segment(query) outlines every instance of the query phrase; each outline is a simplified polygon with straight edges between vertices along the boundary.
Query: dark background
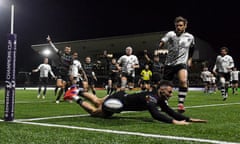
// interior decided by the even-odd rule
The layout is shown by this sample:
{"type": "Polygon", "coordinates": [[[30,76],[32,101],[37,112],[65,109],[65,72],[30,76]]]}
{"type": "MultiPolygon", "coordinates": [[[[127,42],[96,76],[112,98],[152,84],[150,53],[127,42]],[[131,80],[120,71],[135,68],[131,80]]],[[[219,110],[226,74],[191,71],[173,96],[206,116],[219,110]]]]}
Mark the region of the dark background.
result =
{"type": "Polygon", "coordinates": [[[0,76],[1,82],[5,78],[7,35],[10,31],[10,5],[15,4],[15,22],[14,31],[17,35],[17,71],[30,71],[42,62],[42,58],[35,52],[31,49],[30,45],[37,44],[46,43],[46,36],[49,34],[55,42],[77,40],[104,37],[143,33],[174,30],[173,20],[177,16],[182,16],[188,19],[189,23],[187,31],[211,44],[217,54],[221,46],[227,46],[230,50],[229,54],[233,56],[237,67],[239,67],[239,47],[240,37],[238,36],[240,32],[240,8],[236,1],[221,1],[187,0],[182,1],[178,0],[159,1],[157,0],[141,0],[136,1],[114,0],[109,1],[103,0],[94,1],[88,0],[15,0],[10,1],[4,0],[0,7],[0,76]]]}

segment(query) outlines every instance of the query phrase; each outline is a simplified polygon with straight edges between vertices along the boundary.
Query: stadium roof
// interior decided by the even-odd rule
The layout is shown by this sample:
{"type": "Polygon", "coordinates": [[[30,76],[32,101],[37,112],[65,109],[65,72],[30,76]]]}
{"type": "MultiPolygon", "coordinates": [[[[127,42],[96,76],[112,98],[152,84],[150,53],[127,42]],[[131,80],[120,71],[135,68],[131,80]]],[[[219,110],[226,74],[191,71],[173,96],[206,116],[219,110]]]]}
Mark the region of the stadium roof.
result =
{"type": "MultiPolygon", "coordinates": [[[[65,46],[71,46],[72,50],[72,52],[78,52],[80,57],[81,62],[86,56],[90,56],[93,58],[95,58],[101,54],[103,54],[103,51],[107,49],[108,53],[113,53],[115,56],[121,54],[125,53],[125,47],[129,45],[133,47],[134,52],[136,55],[143,51],[145,49],[146,49],[152,52],[158,47],[159,42],[161,38],[166,32],[153,32],[151,33],[136,34],[130,35],[120,36],[116,36],[100,38],[93,39],[81,40],[62,42],[54,42],[54,39],[53,41],[57,48],[61,50],[63,50],[65,46]]],[[[196,37],[195,38],[196,44],[195,51],[193,57],[193,59],[198,60],[198,59],[203,60],[208,60],[215,59],[215,53],[214,51],[208,43],[196,37]]],[[[42,44],[32,45],[31,47],[41,55],[44,55],[44,51],[47,49],[51,51],[50,45],[47,42],[46,44],[42,44]]],[[[53,54],[48,57],[55,59],[56,55],[53,54]]]]}

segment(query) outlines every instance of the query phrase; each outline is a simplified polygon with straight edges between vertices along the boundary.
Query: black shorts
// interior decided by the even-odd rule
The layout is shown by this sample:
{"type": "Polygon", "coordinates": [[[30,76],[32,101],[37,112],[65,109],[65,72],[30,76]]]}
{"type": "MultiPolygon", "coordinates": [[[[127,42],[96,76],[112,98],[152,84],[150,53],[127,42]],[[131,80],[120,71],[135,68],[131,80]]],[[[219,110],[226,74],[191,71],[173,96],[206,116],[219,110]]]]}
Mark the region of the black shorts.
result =
{"type": "Polygon", "coordinates": [[[93,76],[87,76],[89,86],[90,85],[95,85],[95,78],[94,80],[93,76]]]}
{"type": "Polygon", "coordinates": [[[203,83],[207,85],[210,84],[210,81],[203,81],[203,83]]]}
{"type": "Polygon", "coordinates": [[[122,78],[123,76],[126,77],[128,82],[134,83],[134,78],[135,78],[132,73],[128,73],[122,72],[122,78]]]}
{"type": "Polygon", "coordinates": [[[47,85],[48,83],[48,77],[40,77],[39,80],[39,84],[42,85],[47,85]]]}
{"type": "Polygon", "coordinates": [[[226,81],[230,81],[230,73],[228,73],[218,72],[218,78],[224,77],[226,81]]]}
{"type": "Polygon", "coordinates": [[[232,84],[237,84],[238,82],[238,80],[232,80],[232,84]]]}
{"type": "Polygon", "coordinates": [[[58,74],[57,79],[61,79],[66,82],[70,81],[69,75],[59,75],[58,74]]]}
{"type": "Polygon", "coordinates": [[[151,82],[154,84],[158,84],[162,78],[160,73],[156,72],[155,71],[152,75],[151,82]]]}
{"type": "Polygon", "coordinates": [[[69,72],[67,68],[65,68],[59,67],[57,73],[57,79],[61,79],[66,82],[70,81],[69,74],[69,72]]]}
{"type": "Polygon", "coordinates": [[[141,84],[150,84],[150,80],[143,80],[142,79],[141,84]]]}
{"type": "Polygon", "coordinates": [[[116,85],[117,84],[119,83],[119,75],[111,74],[110,74],[108,78],[108,80],[112,80],[112,83],[116,85]]]}
{"type": "Polygon", "coordinates": [[[175,74],[177,74],[180,70],[185,69],[187,70],[187,65],[185,64],[177,64],[179,65],[170,66],[166,65],[164,69],[163,78],[165,80],[171,80],[169,81],[173,80],[175,74]]]}

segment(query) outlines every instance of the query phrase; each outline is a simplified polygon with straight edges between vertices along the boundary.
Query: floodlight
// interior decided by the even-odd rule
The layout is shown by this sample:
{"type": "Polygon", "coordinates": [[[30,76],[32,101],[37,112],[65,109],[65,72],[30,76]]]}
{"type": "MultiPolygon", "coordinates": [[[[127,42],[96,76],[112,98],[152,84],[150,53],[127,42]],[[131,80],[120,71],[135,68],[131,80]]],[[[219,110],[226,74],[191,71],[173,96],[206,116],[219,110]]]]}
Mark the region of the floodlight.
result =
{"type": "Polygon", "coordinates": [[[52,52],[48,49],[46,49],[42,51],[42,55],[46,56],[47,58],[51,53],[52,52]]]}

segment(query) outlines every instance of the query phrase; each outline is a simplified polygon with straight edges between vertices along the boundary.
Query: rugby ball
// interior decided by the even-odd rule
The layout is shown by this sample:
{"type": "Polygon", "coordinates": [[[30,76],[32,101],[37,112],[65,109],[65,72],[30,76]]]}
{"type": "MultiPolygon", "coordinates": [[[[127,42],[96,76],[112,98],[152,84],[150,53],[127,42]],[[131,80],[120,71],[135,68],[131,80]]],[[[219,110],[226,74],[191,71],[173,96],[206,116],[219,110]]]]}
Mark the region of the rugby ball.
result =
{"type": "Polygon", "coordinates": [[[121,101],[117,99],[113,98],[109,98],[111,99],[107,99],[104,103],[104,107],[105,105],[107,108],[114,109],[119,109],[123,107],[123,105],[121,101]]]}

